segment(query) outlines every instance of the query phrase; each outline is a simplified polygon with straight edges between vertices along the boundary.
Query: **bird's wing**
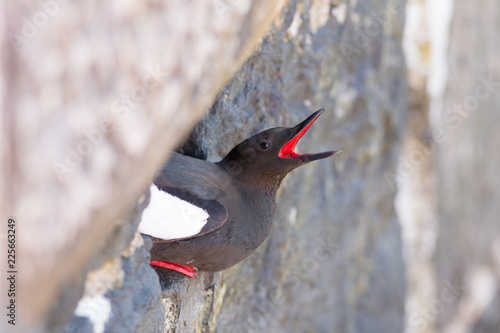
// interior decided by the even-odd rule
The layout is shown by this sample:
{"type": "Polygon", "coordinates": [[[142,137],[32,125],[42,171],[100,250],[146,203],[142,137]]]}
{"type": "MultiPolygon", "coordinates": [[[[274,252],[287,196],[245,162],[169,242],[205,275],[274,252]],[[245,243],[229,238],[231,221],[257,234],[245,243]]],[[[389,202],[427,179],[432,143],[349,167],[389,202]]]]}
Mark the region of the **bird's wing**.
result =
{"type": "Polygon", "coordinates": [[[168,242],[201,236],[222,226],[228,218],[228,212],[225,206],[218,200],[228,194],[227,189],[230,184],[230,180],[225,178],[228,174],[215,164],[174,153],[170,161],[160,172],[150,189],[151,193],[150,202],[144,211],[139,227],[139,231],[144,234],[150,235],[155,243],[168,242]]]}
{"type": "Polygon", "coordinates": [[[154,181],[158,187],[175,188],[189,193],[201,199],[210,200],[219,200],[230,192],[231,186],[231,177],[219,165],[202,160],[190,157],[176,153],[172,153],[169,162],[160,171],[154,181]]]}

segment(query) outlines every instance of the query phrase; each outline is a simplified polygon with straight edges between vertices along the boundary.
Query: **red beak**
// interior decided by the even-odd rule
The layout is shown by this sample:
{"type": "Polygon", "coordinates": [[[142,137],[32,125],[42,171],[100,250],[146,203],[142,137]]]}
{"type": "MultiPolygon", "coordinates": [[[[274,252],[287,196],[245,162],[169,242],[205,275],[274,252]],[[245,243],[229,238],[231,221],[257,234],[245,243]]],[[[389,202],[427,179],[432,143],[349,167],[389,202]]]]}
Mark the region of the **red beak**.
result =
{"type": "Polygon", "coordinates": [[[284,144],[280,151],[278,156],[281,158],[299,158],[307,162],[328,157],[337,154],[341,152],[341,150],[325,152],[316,154],[299,154],[295,152],[295,148],[297,143],[300,139],[307,131],[309,128],[316,120],[326,109],[320,109],[314,113],[295,127],[291,128],[292,132],[292,138],[284,144]]]}

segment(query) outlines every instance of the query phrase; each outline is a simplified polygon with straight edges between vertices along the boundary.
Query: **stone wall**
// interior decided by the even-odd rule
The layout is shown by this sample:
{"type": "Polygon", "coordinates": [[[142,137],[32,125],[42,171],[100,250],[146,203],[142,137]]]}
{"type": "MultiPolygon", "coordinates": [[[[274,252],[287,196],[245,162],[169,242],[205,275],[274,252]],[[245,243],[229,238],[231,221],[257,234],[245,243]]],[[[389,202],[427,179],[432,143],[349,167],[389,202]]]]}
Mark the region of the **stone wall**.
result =
{"type": "MultiPolygon", "coordinates": [[[[225,83],[249,54],[284,5],[284,1],[239,1],[237,6],[229,1],[205,2],[180,0],[166,1],[149,0],[105,3],[101,1],[24,0],[0,2],[0,102],[1,106],[0,129],[0,209],[2,222],[11,217],[17,222],[18,318],[17,329],[21,332],[43,330],[47,323],[61,323],[69,319],[82,292],[86,272],[99,267],[128,247],[136,229],[129,214],[156,171],[171,150],[185,138],[225,83]]],[[[0,332],[12,328],[2,320],[0,332]]],[[[5,273],[7,261],[1,259],[0,266],[5,273]]]]}
{"type": "MultiPolygon", "coordinates": [[[[402,331],[404,324],[405,281],[399,228],[393,205],[395,193],[393,179],[385,177],[386,170],[396,167],[406,116],[406,94],[405,65],[400,44],[403,25],[403,7],[385,3],[359,4],[341,2],[333,4],[289,1],[256,50],[217,97],[213,106],[194,130],[182,151],[217,161],[241,140],[266,128],[293,125],[321,106],[329,109],[298,146],[300,151],[344,150],[343,154],[329,160],[317,162],[295,171],[285,180],[278,198],[274,227],[267,241],[252,256],[230,270],[214,274],[201,272],[196,280],[158,269],[162,291],[161,301],[165,309],[165,332],[193,332],[312,331],[327,332],[402,331]]],[[[150,312],[151,322],[158,322],[159,313],[150,312]]],[[[143,331],[153,331],[150,325],[142,327],[143,331]]],[[[118,331],[117,327],[107,326],[108,331],[118,331]]],[[[74,328],[82,318],[75,318],[74,328]]],[[[115,312],[124,312],[118,305],[115,312]]]]}
{"type": "MultiPolygon", "coordinates": [[[[1,3],[0,129],[0,209],[2,221],[13,218],[17,228],[16,326],[0,321],[0,332],[159,332],[460,332],[495,333],[500,331],[500,226],[498,161],[499,87],[498,1],[444,1],[396,0],[355,1],[349,0],[229,1],[133,1],[112,3],[27,0],[1,3]],[[253,255],[229,270],[216,273],[200,272],[198,280],[148,266],[151,241],[136,232],[142,211],[149,201],[146,190],[153,175],[176,146],[184,153],[217,162],[238,142],[266,128],[293,125],[321,107],[328,109],[299,143],[298,151],[309,152],[342,149],[343,154],[295,170],[285,179],[278,194],[275,221],[268,239],[253,255]],[[409,13],[405,34],[405,55],[402,49],[403,30],[409,13]]],[[[5,302],[6,279],[0,281],[5,302]]],[[[1,270],[7,271],[6,260],[1,260],[1,270]]]]}
{"type": "Polygon", "coordinates": [[[406,333],[461,332],[495,333],[500,331],[500,245],[499,210],[500,181],[496,151],[500,145],[498,133],[499,79],[498,14],[500,5],[494,1],[410,1],[405,38],[406,53],[409,65],[410,100],[409,133],[406,139],[397,176],[399,181],[398,210],[403,226],[403,235],[408,278],[407,322],[406,333]]]}
{"type": "Polygon", "coordinates": [[[384,173],[395,168],[404,132],[407,111],[405,65],[400,45],[403,26],[404,6],[390,8],[386,2],[357,3],[347,2],[332,3],[289,1],[258,49],[243,65],[217,98],[213,106],[190,138],[189,147],[197,147],[215,162],[239,141],[265,128],[293,125],[313,111],[322,107],[328,108],[299,145],[299,151],[344,150],[340,156],[308,165],[291,173],[285,181],[278,199],[274,226],[269,238],[253,255],[237,266],[225,272],[213,274],[201,273],[199,279],[164,283],[163,303],[169,308],[175,308],[175,315],[167,320],[168,328],[176,331],[263,332],[402,332],[404,325],[405,280],[401,249],[400,230],[393,206],[395,193],[391,178],[387,179],[384,173]]]}
{"type": "MultiPolygon", "coordinates": [[[[407,106],[406,69],[401,44],[404,22],[404,1],[289,1],[285,3],[219,1],[214,7],[186,2],[139,2],[96,9],[93,2],[59,4],[58,14],[24,44],[15,44],[7,37],[2,41],[4,85],[2,101],[5,108],[3,122],[2,170],[9,180],[2,184],[2,209],[25,225],[21,243],[25,264],[22,276],[24,317],[18,317],[27,330],[55,332],[172,332],[401,332],[404,326],[405,276],[400,229],[394,207],[396,182],[387,172],[396,169],[406,127],[407,106]],[[196,280],[159,270],[160,287],[147,263],[148,240],[134,234],[141,208],[148,202],[141,194],[171,148],[182,141],[189,126],[193,125],[214,97],[213,105],[193,131],[183,151],[195,151],[215,162],[241,140],[268,127],[293,125],[321,107],[328,109],[298,146],[299,151],[344,150],[341,155],[297,169],[286,178],[278,197],[274,226],[268,240],[248,259],[227,271],[213,274],[201,272],[196,280]],[[53,167],[54,160],[68,163],[66,145],[76,150],[113,110],[122,97],[139,93],[148,73],[159,65],[162,82],[143,99],[132,103],[125,118],[111,121],[114,127],[88,155],[80,158],[62,183],[53,167]],[[252,44],[254,51],[235,71],[252,44]],[[75,318],[67,320],[76,307],[75,318]],[[256,47],[257,36],[264,36],[256,47]],[[232,78],[220,89],[232,72],[232,78]]],[[[36,4],[29,1],[3,5],[9,11],[2,30],[23,36],[23,17],[34,17],[36,4]]]]}
{"type": "Polygon", "coordinates": [[[442,306],[437,315],[437,330],[445,332],[464,332],[487,333],[500,331],[500,175],[498,171],[500,164],[500,134],[498,130],[500,123],[500,51],[499,36],[500,2],[491,0],[479,1],[456,1],[450,31],[449,50],[447,56],[449,75],[443,98],[443,113],[435,125],[443,130],[443,134],[436,143],[438,194],[440,198],[439,211],[439,236],[437,243],[435,264],[437,279],[436,299],[441,300],[442,306]],[[443,293],[455,292],[454,298],[443,299],[443,293]]]}

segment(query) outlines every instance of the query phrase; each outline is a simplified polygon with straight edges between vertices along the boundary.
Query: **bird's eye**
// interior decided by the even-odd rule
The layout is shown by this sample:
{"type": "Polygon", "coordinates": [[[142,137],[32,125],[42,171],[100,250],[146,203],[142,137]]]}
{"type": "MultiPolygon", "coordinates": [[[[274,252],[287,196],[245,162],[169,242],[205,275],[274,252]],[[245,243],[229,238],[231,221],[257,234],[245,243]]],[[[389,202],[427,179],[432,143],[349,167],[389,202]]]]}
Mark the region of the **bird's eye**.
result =
{"type": "Polygon", "coordinates": [[[268,141],[262,141],[260,144],[260,148],[263,150],[267,150],[269,148],[270,144],[268,141]]]}

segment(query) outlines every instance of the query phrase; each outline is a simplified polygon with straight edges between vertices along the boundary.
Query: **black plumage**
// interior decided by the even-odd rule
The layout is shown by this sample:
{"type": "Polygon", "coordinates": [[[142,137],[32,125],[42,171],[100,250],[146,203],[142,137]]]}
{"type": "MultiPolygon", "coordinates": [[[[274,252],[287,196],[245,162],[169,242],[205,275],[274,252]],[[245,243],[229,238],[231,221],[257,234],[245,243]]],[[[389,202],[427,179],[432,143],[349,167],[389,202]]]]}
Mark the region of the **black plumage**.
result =
{"type": "Polygon", "coordinates": [[[209,216],[207,223],[198,234],[180,239],[165,240],[153,237],[154,246],[151,251],[151,260],[192,266],[204,271],[217,271],[229,268],[247,257],[264,241],[270,230],[275,209],[275,196],[283,178],[292,170],[311,161],[328,157],[341,151],[332,151],[315,154],[296,154],[295,149],[296,143],[325,109],[316,112],[295,127],[287,128],[274,128],[261,132],[242,142],[232,149],[222,161],[213,163],[173,153],[169,161],[158,174],[153,183],[160,189],[205,209],[209,216]]]}

